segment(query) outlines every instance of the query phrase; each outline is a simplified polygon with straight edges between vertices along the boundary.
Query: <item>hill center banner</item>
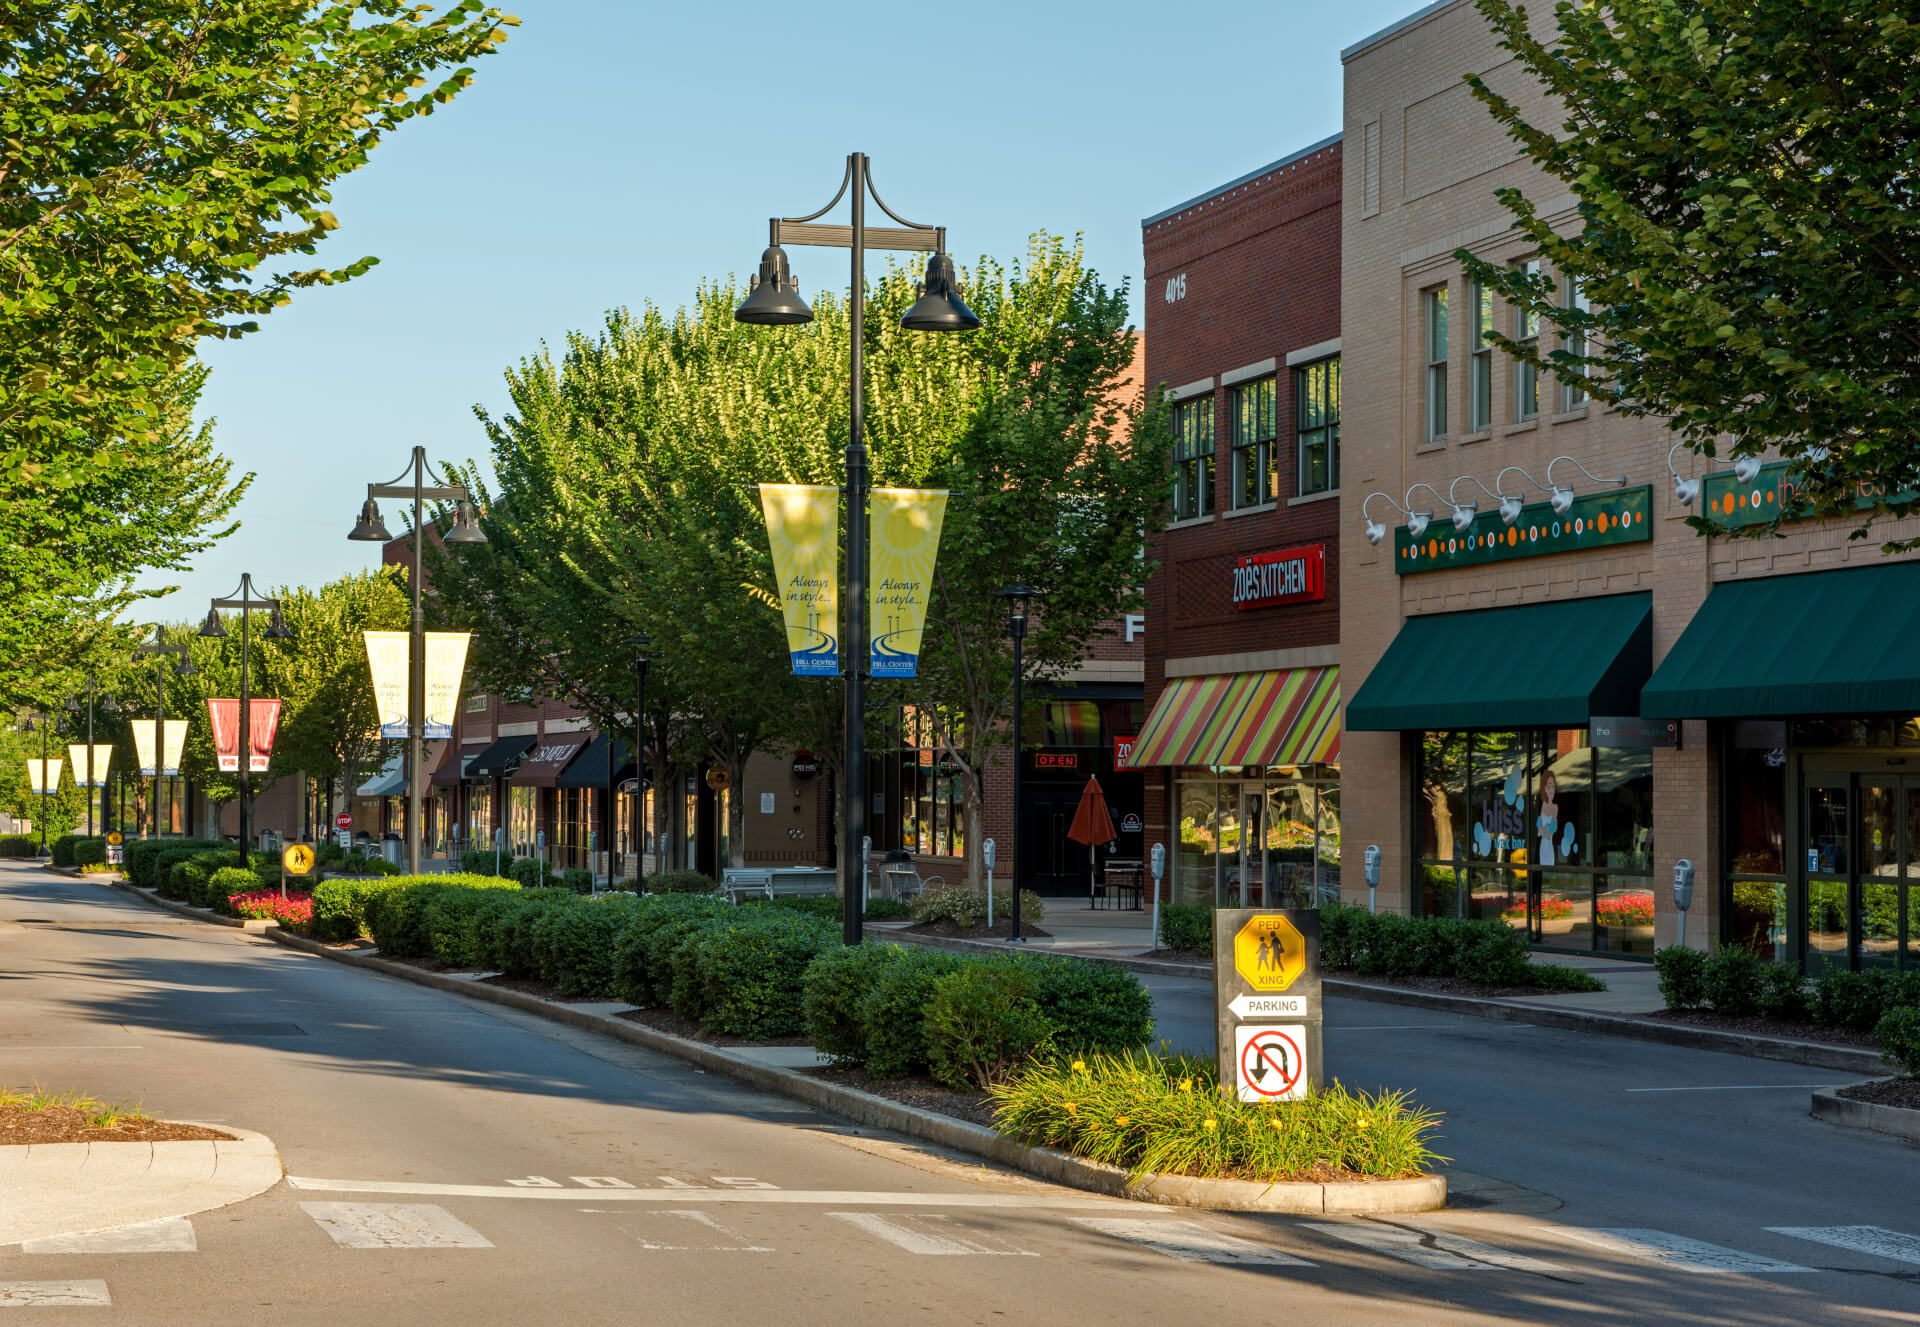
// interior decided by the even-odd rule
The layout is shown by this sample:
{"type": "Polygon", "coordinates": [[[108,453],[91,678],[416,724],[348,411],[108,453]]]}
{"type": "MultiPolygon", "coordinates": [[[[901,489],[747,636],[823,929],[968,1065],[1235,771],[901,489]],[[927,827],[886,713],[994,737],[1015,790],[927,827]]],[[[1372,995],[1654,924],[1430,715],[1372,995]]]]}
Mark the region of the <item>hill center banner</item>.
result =
{"type": "Polygon", "coordinates": [[[933,571],[936,564],[947,496],[946,491],[884,488],[872,490],[870,507],[871,563],[869,580],[870,674],[877,678],[911,678],[916,677],[933,571]]]}
{"type": "MultiPolygon", "coordinates": [[[[408,673],[410,661],[410,633],[405,631],[365,631],[364,635],[383,740],[408,738],[408,673]]],[[[423,737],[430,740],[450,739],[471,632],[426,632],[425,637],[425,709],[423,737]]]]}
{"type": "MultiPolygon", "coordinates": [[[[220,699],[208,698],[207,704],[218,769],[225,774],[239,771],[240,722],[239,700],[232,698],[220,699]]],[[[283,703],[277,699],[250,699],[247,731],[249,750],[248,769],[249,773],[263,773],[267,771],[283,703]]]]}
{"type": "Polygon", "coordinates": [[[787,484],[761,484],[760,491],[793,669],[797,676],[835,676],[838,671],[838,489],[830,486],[787,484]]]}
{"type": "Polygon", "coordinates": [[[156,773],[177,777],[188,725],[185,719],[164,719],[162,760],[157,771],[154,748],[155,726],[153,719],[134,719],[130,725],[134,737],[140,776],[153,777],[156,773]]]}

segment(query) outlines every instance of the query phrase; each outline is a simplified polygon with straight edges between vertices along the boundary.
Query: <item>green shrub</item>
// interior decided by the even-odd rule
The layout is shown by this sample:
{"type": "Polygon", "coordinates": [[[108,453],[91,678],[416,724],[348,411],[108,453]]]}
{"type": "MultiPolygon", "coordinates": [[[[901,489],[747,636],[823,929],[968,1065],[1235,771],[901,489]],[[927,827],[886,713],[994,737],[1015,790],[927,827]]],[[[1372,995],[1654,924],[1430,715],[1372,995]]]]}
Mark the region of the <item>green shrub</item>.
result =
{"type": "Polygon", "coordinates": [[[1714,1012],[1730,1017],[1752,1017],[1758,1012],[1764,963],[1751,952],[1734,946],[1722,946],[1709,957],[1704,969],[1703,982],[1707,1002],[1714,1012]]]}
{"type": "MultiPolygon", "coordinates": [[[[677,974],[673,959],[678,947],[693,932],[734,911],[724,900],[715,899],[712,905],[698,908],[675,908],[645,932],[642,941],[650,998],[643,1003],[672,1007],[677,974]]],[[[696,1011],[683,1016],[697,1018],[697,989],[689,984],[682,996],[683,1005],[696,1011]]]]}
{"type": "Polygon", "coordinates": [[[126,874],[130,882],[145,888],[158,889],[166,880],[166,873],[173,861],[184,860],[196,853],[226,846],[209,840],[173,838],[133,839],[124,845],[126,874]],[[183,855],[172,857],[163,863],[161,858],[174,853],[183,855]]]}
{"type": "MultiPolygon", "coordinates": [[[[695,993],[687,1002],[706,1030],[730,1036],[759,1039],[790,1036],[804,1029],[804,1010],[794,996],[811,961],[837,943],[836,928],[818,918],[772,908],[736,911],[732,917],[715,917],[710,925],[694,930],[674,953],[689,955],[689,982],[695,993]]],[[[675,993],[682,990],[676,973],[675,993]]]]}
{"type": "Polygon", "coordinates": [[[523,890],[497,877],[488,877],[497,882],[492,889],[507,895],[512,901],[484,911],[476,928],[483,964],[508,976],[525,979],[539,976],[538,923],[550,910],[574,905],[577,897],[554,888],[523,890]]]}
{"type": "Polygon", "coordinates": [[[1763,966],[1756,1006],[1758,1014],[1765,1018],[1795,1022],[1806,1020],[1811,1015],[1812,999],[1803,972],[1796,966],[1776,963],[1763,966]]]}
{"type": "Polygon", "coordinates": [[[1705,972],[1708,958],[1707,951],[1674,946],[1656,951],[1655,966],[1659,990],[1666,1008],[1676,1010],[1690,1010],[1702,1007],[1706,1002],[1705,972]]]}
{"type": "Polygon", "coordinates": [[[368,913],[377,897],[399,886],[398,878],[365,879],[330,876],[315,885],[312,933],[320,939],[337,941],[368,937],[372,934],[368,913]]]}
{"type": "Polygon", "coordinates": [[[841,900],[836,896],[781,896],[771,900],[748,898],[742,899],[741,906],[746,908],[765,907],[802,914],[825,921],[840,921],[843,915],[841,900]]]}
{"type": "Polygon", "coordinates": [[[885,971],[906,952],[898,945],[869,941],[859,946],[829,948],[809,965],[802,979],[801,1001],[806,1033],[816,1049],[841,1066],[864,1064],[867,1051],[866,1001],[885,971]]]}
{"type": "Polygon", "coordinates": [[[650,894],[711,894],[717,891],[716,881],[695,871],[687,870],[670,870],[648,876],[645,881],[645,891],[650,894]]]}
{"type": "Polygon", "coordinates": [[[1036,964],[987,960],[969,963],[935,981],[923,1017],[931,1076],[950,1087],[987,1086],[1003,1078],[1048,1045],[1055,1027],[1039,1009],[1036,964]]]}
{"type": "Polygon", "coordinates": [[[1572,993],[1595,992],[1607,989],[1604,982],[1585,971],[1568,965],[1542,962],[1527,964],[1523,974],[1524,984],[1533,988],[1556,992],[1572,993]]]}
{"type": "Polygon", "coordinates": [[[508,855],[490,848],[470,848],[462,852],[460,861],[462,874],[492,876],[503,875],[513,859],[508,855]]]}
{"type": "Polygon", "coordinates": [[[0,836],[0,858],[31,858],[38,855],[38,836],[22,834],[12,834],[0,836]]]}
{"type": "Polygon", "coordinates": [[[431,923],[433,906],[445,891],[512,890],[514,885],[495,877],[473,877],[452,873],[394,877],[382,883],[389,887],[373,893],[366,907],[367,925],[383,956],[404,958],[429,956],[435,952],[431,923]]]}
{"type": "MultiPolygon", "coordinates": [[[[908,919],[911,915],[911,905],[903,900],[881,897],[872,897],[866,901],[864,916],[866,920],[884,921],[908,919]]],[[[838,908],[838,899],[834,901],[838,908]]]]}
{"type": "Polygon", "coordinates": [[[1152,997],[1135,975],[1118,965],[1070,957],[1034,958],[1038,1009],[1056,1031],[1055,1044],[1065,1053],[1117,1053],[1137,1048],[1152,1040],[1152,997]]]}
{"type": "Polygon", "coordinates": [[[1133,1052],[1066,1063],[1038,1062],[993,1087],[996,1130],[1033,1144],[1055,1147],[1140,1174],[1148,1172],[1243,1179],[1265,1183],[1347,1177],[1394,1179],[1424,1175],[1442,1160],[1429,1147],[1441,1116],[1412,1105],[1404,1092],[1369,1096],[1334,1085],[1319,1088],[1303,1100],[1280,1103],[1245,1103],[1221,1095],[1212,1061],[1133,1052]]]}
{"type": "MultiPolygon", "coordinates": [[[[911,900],[909,915],[916,924],[947,922],[959,927],[969,928],[985,924],[987,913],[985,891],[976,891],[964,885],[928,888],[911,900]]],[[[1044,918],[1046,907],[1038,895],[1029,890],[1022,890],[1020,896],[1023,923],[1039,924],[1044,918]]],[[[1008,918],[1013,900],[1008,888],[996,887],[993,896],[993,908],[996,925],[1008,918]]]]}
{"type": "Polygon", "coordinates": [[[616,942],[614,955],[615,985],[620,998],[638,1007],[648,1007],[660,1003],[653,984],[649,953],[654,931],[676,919],[694,913],[716,913],[728,910],[729,904],[717,897],[663,895],[645,897],[626,924],[616,942]]]}
{"type": "Polygon", "coordinates": [[[71,867],[76,865],[74,857],[74,846],[82,836],[70,833],[60,835],[51,842],[50,847],[51,864],[57,867],[71,867]]]}
{"type": "Polygon", "coordinates": [[[577,868],[569,868],[558,871],[551,876],[550,881],[576,894],[588,895],[594,892],[595,878],[593,871],[577,868]]]}
{"type": "Polygon", "coordinates": [[[556,883],[554,871],[541,859],[534,857],[515,858],[508,870],[508,876],[524,888],[542,888],[552,886],[556,883]]]}
{"type": "Polygon", "coordinates": [[[1213,956],[1213,909],[1207,905],[1169,902],[1161,904],[1158,944],[1164,949],[1208,957],[1213,956]]]}
{"type": "Polygon", "coordinates": [[[1525,939],[1521,932],[1498,921],[1458,921],[1459,946],[1451,975],[1473,982],[1490,985],[1533,985],[1565,990],[1603,990],[1605,985],[1572,967],[1532,962],[1525,939]],[[1542,974],[1549,971],[1557,975],[1542,979],[1542,974]],[[1577,974],[1574,978],[1557,974],[1577,974]]]}
{"type": "Polygon", "coordinates": [[[104,836],[78,838],[73,847],[73,865],[81,867],[105,865],[107,844],[104,836]]]}
{"type": "Polygon", "coordinates": [[[962,967],[962,960],[954,955],[929,948],[904,949],[898,959],[881,967],[860,1013],[866,1024],[864,1063],[867,1072],[878,1078],[907,1077],[927,1070],[930,1062],[923,1016],[938,980],[962,967]]]}
{"type": "Polygon", "coordinates": [[[1816,1019],[1822,1023],[1866,1031],[1873,1030],[1888,1011],[1902,1003],[1920,1003],[1915,994],[1908,993],[1901,978],[1892,972],[1881,970],[1854,972],[1828,966],[1815,978],[1813,1004],[1816,1019]]]}
{"type": "MultiPolygon", "coordinates": [[[[426,922],[434,960],[453,968],[473,968],[490,965],[481,935],[485,921],[493,912],[518,906],[519,895],[516,889],[497,887],[443,890],[428,902],[426,922]]],[[[501,879],[489,876],[482,879],[501,879]]]]}
{"type": "Polygon", "coordinates": [[[616,896],[570,906],[550,907],[540,923],[544,933],[539,943],[546,968],[545,977],[565,996],[611,999],[617,996],[614,959],[617,940],[639,905],[637,898],[616,896]]]}
{"type": "Polygon", "coordinates": [[[1920,1078],[1920,1006],[1905,1005],[1887,1011],[1875,1026],[1875,1034],[1881,1046],[1882,1057],[1901,1077],[1920,1078]]]}
{"type": "Polygon", "coordinates": [[[1334,904],[1320,908],[1321,937],[1320,950],[1323,970],[1352,970],[1357,966],[1354,956],[1354,928],[1356,919],[1368,915],[1364,909],[1334,904]]]}
{"type": "Polygon", "coordinates": [[[708,933],[742,924],[736,914],[695,915],[683,923],[656,931],[656,950],[661,960],[657,971],[664,971],[667,977],[664,1003],[679,1017],[700,1021],[710,1008],[711,989],[701,976],[702,943],[708,933]],[[659,940],[663,931],[672,933],[670,942],[664,944],[659,940]]]}
{"type": "Polygon", "coordinates": [[[262,887],[262,882],[256,872],[236,866],[217,868],[209,878],[205,893],[212,906],[223,912],[232,912],[227,901],[232,895],[251,892],[262,887]]]}

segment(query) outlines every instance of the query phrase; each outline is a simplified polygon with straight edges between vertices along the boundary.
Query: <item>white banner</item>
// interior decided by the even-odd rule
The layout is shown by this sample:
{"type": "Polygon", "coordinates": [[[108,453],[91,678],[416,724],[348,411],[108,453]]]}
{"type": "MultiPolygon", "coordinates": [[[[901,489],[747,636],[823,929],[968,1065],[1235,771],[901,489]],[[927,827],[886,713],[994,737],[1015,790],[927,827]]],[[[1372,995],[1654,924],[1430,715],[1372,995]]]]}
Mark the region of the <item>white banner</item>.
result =
{"type": "MultiPolygon", "coordinates": [[[[370,631],[364,632],[382,739],[404,739],[409,736],[408,673],[410,662],[410,632],[370,631]]],[[[427,632],[426,636],[424,737],[430,740],[450,739],[471,635],[464,632],[427,632]]]]}
{"type": "Polygon", "coordinates": [[[83,787],[100,787],[105,785],[112,752],[112,744],[99,743],[93,744],[69,744],[68,748],[71,765],[76,784],[83,787]]]}
{"type": "Polygon", "coordinates": [[[31,790],[35,795],[57,793],[63,768],[63,761],[57,758],[48,760],[30,759],[26,761],[28,768],[31,790]]]}
{"type": "MultiPolygon", "coordinates": [[[[183,719],[164,720],[162,775],[177,776],[189,721],[183,719]]],[[[151,777],[156,774],[153,744],[155,733],[155,722],[150,719],[136,719],[132,723],[140,776],[151,777]]]]}

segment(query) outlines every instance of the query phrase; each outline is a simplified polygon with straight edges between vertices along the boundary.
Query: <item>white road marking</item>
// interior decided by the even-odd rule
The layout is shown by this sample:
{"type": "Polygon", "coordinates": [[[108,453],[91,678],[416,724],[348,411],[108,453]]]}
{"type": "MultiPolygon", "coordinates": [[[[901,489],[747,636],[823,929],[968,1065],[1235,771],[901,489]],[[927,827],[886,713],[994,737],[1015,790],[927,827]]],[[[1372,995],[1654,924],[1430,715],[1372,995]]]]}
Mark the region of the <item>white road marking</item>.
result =
{"type": "Polygon", "coordinates": [[[780,1187],[753,1177],[735,1176],[716,1176],[711,1177],[715,1183],[737,1189],[775,1190],[780,1187]]]}
{"type": "Polygon", "coordinates": [[[910,1253],[929,1256],[955,1256],[978,1255],[1036,1257],[1034,1253],[986,1236],[992,1244],[963,1236],[950,1229],[951,1218],[936,1215],[920,1216],[885,1216],[874,1213],[850,1212],[831,1212],[826,1215],[866,1231],[910,1253]]]}
{"type": "Polygon", "coordinates": [[[1653,1229],[1641,1228],[1598,1229],[1562,1226],[1556,1228],[1561,1234],[1609,1251],[1653,1262],[1682,1271],[1707,1274],[1730,1273],[1802,1273],[1813,1269],[1696,1240],[1653,1229]]]}
{"type": "Polygon", "coordinates": [[[517,1188],[556,1188],[561,1187],[557,1181],[538,1175],[519,1179],[510,1179],[506,1181],[506,1185],[517,1188]]]}
{"type": "Polygon", "coordinates": [[[1910,1264],[1920,1265],[1920,1237],[1871,1225],[1825,1227],[1767,1227],[1773,1233],[1855,1251],[1910,1264]]]}
{"type": "Polygon", "coordinates": [[[1567,1270],[1549,1261],[1518,1254],[1455,1235],[1416,1226],[1389,1225],[1367,1222],[1345,1223],[1306,1223],[1305,1228],[1432,1270],[1513,1270],[1555,1274],[1567,1270]]]}
{"type": "Polygon", "coordinates": [[[615,1177],[571,1176],[572,1182],[583,1187],[597,1189],[630,1189],[636,1187],[629,1182],[615,1177]]]}
{"type": "Polygon", "coordinates": [[[185,1218],[169,1218],[80,1233],[48,1237],[26,1241],[21,1244],[21,1252],[28,1254],[101,1253],[106,1254],[139,1253],[197,1252],[197,1242],[194,1227],[185,1218]]]}
{"type": "Polygon", "coordinates": [[[706,1212],[697,1210],[671,1210],[647,1215],[676,1218],[725,1236],[732,1243],[691,1245],[659,1243],[637,1235],[636,1240],[642,1248],[657,1251],[676,1251],[694,1249],[704,1252],[719,1251],[735,1251],[769,1253],[776,1251],[770,1247],[756,1244],[750,1238],[731,1229],[706,1212]]]}
{"type": "Polygon", "coordinates": [[[1141,1244],[1162,1254],[1182,1261],[1227,1264],[1311,1267],[1315,1264],[1239,1237],[1209,1229],[1198,1222],[1123,1218],[1072,1218],[1075,1224],[1104,1235],[1141,1244]]]}
{"type": "Polygon", "coordinates": [[[0,1308],[20,1307],[111,1306],[111,1301],[105,1281],[84,1280],[0,1282],[0,1308]]]}
{"type": "Polygon", "coordinates": [[[442,1208],[431,1204],[383,1204],[304,1202],[299,1205],[342,1247],[360,1249],[493,1248],[491,1242],[442,1208]]]}
{"type": "MultiPolygon", "coordinates": [[[[809,1206],[830,1205],[857,1207],[940,1207],[1077,1210],[1136,1214],[1170,1209],[1129,1200],[1044,1194],[775,1190],[714,1189],[682,1186],[656,1189],[593,1189],[592,1200],[601,1203],[736,1203],[809,1206]]],[[[288,1187],[304,1191],[445,1197],[462,1197],[579,1202],[584,1192],[575,1188],[531,1188],[376,1180],[351,1180],[287,1176],[288,1187]]]]}
{"type": "Polygon", "coordinates": [[[1794,1084],[1672,1086],[1622,1089],[1628,1093],[1658,1093],[1769,1090],[1809,1090],[1839,1086],[1832,1083],[1810,1084],[1794,1084]]]}

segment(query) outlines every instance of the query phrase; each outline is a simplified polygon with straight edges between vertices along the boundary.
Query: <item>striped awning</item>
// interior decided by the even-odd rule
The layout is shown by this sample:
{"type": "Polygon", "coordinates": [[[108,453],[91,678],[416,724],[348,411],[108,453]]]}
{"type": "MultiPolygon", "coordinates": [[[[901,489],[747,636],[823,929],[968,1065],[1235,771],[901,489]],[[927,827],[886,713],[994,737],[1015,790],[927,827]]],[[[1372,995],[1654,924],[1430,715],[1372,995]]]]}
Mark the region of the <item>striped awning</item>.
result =
{"type": "Polygon", "coordinates": [[[1220,768],[1338,762],[1340,745],[1338,666],[1326,666],[1277,671],[1171,678],[1157,700],[1128,759],[1128,766],[1202,766],[1220,768]]]}

